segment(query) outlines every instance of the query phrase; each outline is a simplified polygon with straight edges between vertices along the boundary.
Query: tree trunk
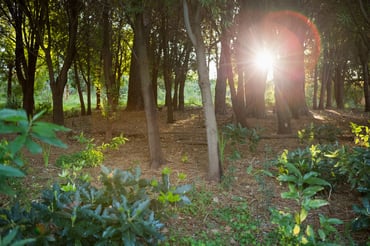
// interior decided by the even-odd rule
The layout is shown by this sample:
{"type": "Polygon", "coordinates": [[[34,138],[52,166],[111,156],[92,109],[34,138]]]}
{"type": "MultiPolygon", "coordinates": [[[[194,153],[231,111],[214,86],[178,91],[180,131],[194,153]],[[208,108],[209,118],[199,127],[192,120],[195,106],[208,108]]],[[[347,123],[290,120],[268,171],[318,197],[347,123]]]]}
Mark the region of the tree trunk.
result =
{"type": "Polygon", "coordinates": [[[148,40],[146,39],[146,35],[144,23],[143,19],[144,17],[143,13],[138,13],[135,18],[135,41],[134,41],[137,45],[138,51],[137,55],[137,59],[139,67],[142,92],[145,107],[145,111],[148,134],[148,138],[150,157],[150,167],[156,169],[160,167],[160,165],[164,163],[164,160],[160,142],[159,128],[158,126],[157,113],[154,101],[154,97],[150,77],[149,66],[148,53],[147,55],[148,40]]]}
{"type": "Polygon", "coordinates": [[[11,100],[12,94],[12,81],[14,65],[13,62],[9,62],[8,64],[8,68],[7,83],[7,99],[8,101],[11,100]]]}
{"type": "Polygon", "coordinates": [[[93,114],[92,113],[91,106],[91,75],[90,73],[91,69],[90,56],[90,52],[88,52],[87,57],[87,69],[86,76],[83,72],[82,66],[83,65],[79,64],[81,74],[84,81],[86,85],[87,106],[87,110],[86,114],[89,115],[93,114]]]}
{"type": "Polygon", "coordinates": [[[335,97],[336,105],[338,109],[344,109],[344,75],[343,77],[344,70],[346,66],[345,63],[341,62],[336,66],[335,71],[335,78],[334,85],[335,97]]]}
{"type": "Polygon", "coordinates": [[[318,108],[317,103],[318,86],[318,67],[319,66],[315,65],[313,82],[314,84],[313,92],[313,96],[312,101],[313,105],[312,105],[314,110],[316,110],[318,108]]]}
{"type": "Polygon", "coordinates": [[[217,76],[215,90],[215,113],[218,114],[225,114],[226,112],[226,86],[227,74],[227,70],[226,66],[227,66],[225,55],[228,43],[228,37],[227,32],[224,27],[223,29],[222,27],[221,40],[221,52],[218,66],[217,71],[217,76]]]}
{"type": "Polygon", "coordinates": [[[103,70],[104,78],[107,100],[107,104],[105,109],[108,119],[110,119],[116,110],[115,97],[116,92],[115,89],[115,76],[113,72],[113,68],[112,64],[113,56],[111,49],[112,41],[112,23],[110,19],[109,12],[111,11],[110,6],[107,0],[106,0],[104,4],[102,18],[102,30],[103,28],[102,36],[103,34],[102,41],[102,48],[103,70]]]}
{"type": "Polygon", "coordinates": [[[201,31],[201,7],[199,3],[196,4],[192,18],[194,23],[191,26],[190,21],[187,0],[183,0],[184,14],[185,24],[187,32],[195,48],[196,52],[197,67],[198,69],[199,85],[202,97],[203,108],[205,115],[207,137],[208,155],[209,162],[208,167],[208,175],[211,180],[221,181],[222,171],[218,148],[218,139],[217,126],[211,91],[209,76],[209,72],[207,66],[204,43],[201,31]]]}
{"type": "Polygon", "coordinates": [[[330,78],[331,70],[331,66],[329,56],[329,51],[326,49],[325,48],[323,52],[324,54],[323,62],[321,69],[321,86],[319,104],[319,109],[323,110],[325,107],[325,93],[327,90],[327,85],[328,81],[330,78]]]}
{"type": "Polygon", "coordinates": [[[81,115],[86,115],[86,109],[84,101],[83,94],[81,86],[81,84],[78,72],[77,61],[75,61],[74,64],[74,73],[75,81],[79,98],[81,111],[81,115]]]}
{"type": "Polygon", "coordinates": [[[128,111],[132,111],[143,110],[144,108],[144,104],[143,100],[139,69],[138,60],[138,54],[139,50],[138,45],[136,42],[137,38],[135,38],[136,33],[134,33],[133,50],[131,58],[129,77],[128,90],[127,104],[126,109],[128,111]]]}
{"type": "MultiPolygon", "coordinates": [[[[68,45],[65,52],[65,57],[64,62],[56,79],[55,80],[53,62],[51,56],[51,52],[50,47],[43,46],[49,73],[50,87],[51,87],[53,103],[53,121],[55,124],[64,125],[63,100],[63,94],[65,86],[67,82],[68,72],[74,60],[76,53],[77,34],[78,28],[79,2],[74,0],[68,0],[66,3],[66,11],[68,14],[68,45]]],[[[50,21],[47,21],[48,27],[47,25],[48,38],[52,40],[50,29],[51,31],[50,21]]],[[[49,45],[51,42],[49,39],[49,45]]]]}
{"type": "Polygon", "coordinates": [[[326,108],[329,109],[333,108],[332,101],[333,101],[332,98],[333,98],[332,94],[333,90],[332,88],[333,82],[331,78],[331,75],[329,80],[327,80],[326,87],[327,92],[326,95],[326,108]]]}
{"type": "Polygon", "coordinates": [[[173,111],[172,98],[172,67],[170,63],[170,51],[169,44],[167,36],[166,18],[164,15],[162,18],[161,36],[162,38],[161,46],[162,46],[161,50],[163,51],[163,67],[162,65],[163,76],[165,87],[165,102],[167,109],[167,123],[173,123],[174,121],[173,111]]]}
{"type": "Polygon", "coordinates": [[[361,54],[360,60],[361,59],[363,73],[364,85],[363,92],[364,90],[365,108],[365,112],[370,112],[370,92],[369,87],[370,83],[369,78],[369,69],[367,57],[369,55],[365,53],[366,54],[361,54]]]}

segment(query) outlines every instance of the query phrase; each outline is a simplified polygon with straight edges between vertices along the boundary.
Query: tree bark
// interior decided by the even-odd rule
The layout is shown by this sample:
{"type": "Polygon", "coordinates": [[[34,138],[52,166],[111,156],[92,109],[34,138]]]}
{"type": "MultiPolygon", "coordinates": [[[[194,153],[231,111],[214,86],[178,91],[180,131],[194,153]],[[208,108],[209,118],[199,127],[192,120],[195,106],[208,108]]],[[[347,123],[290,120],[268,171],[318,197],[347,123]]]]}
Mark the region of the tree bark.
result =
{"type": "MultiPolygon", "coordinates": [[[[78,28],[79,1],[73,0],[68,0],[66,3],[65,10],[68,14],[68,44],[65,53],[64,52],[65,57],[64,62],[56,78],[55,77],[53,62],[51,55],[51,49],[50,45],[52,39],[50,22],[51,21],[47,20],[48,46],[47,48],[43,43],[42,48],[44,51],[49,73],[50,87],[51,87],[53,104],[53,121],[55,124],[64,125],[63,102],[63,95],[65,86],[67,82],[68,72],[74,60],[76,53],[77,34],[78,28]]],[[[49,18],[49,12],[46,17],[49,18]]]]}
{"type": "Polygon", "coordinates": [[[79,98],[81,111],[81,115],[86,115],[86,109],[84,101],[83,94],[81,86],[81,82],[79,77],[78,70],[77,61],[75,61],[74,64],[74,73],[75,81],[79,98]]]}
{"type": "Polygon", "coordinates": [[[205,50],[203,39],[201,32],[201,6],[197,1],[194,7],[192,16],[193,24],[190,23],[189,12],[187,0],[183,0],[184,16],[186,29],[190,39],[195,47],[199,81],[199,85],[201,92],[204,113],[205,115],[207,137],[208,155],[208,177],[212,180],[219,182],[221,179],[222,171],[218,148],[218,139],[217,126],[210,85],[209,74],[206,61],[205,50]]]}
{"type": "Polygon", "coordinates": [[[37,35],[44,27],[44,20],[45,12],[44,5],[38,4],[39,8],[31,11],[25,2],[5,0],[5,2],[12,17],[13,24],[15,31],[15,66],[17,77],[22,89],[23,97],[23,107],[30,118],[33,114],[34,106],[34,89],[36,68],[40,44],[37,35]],[[33,24],[29,28],[27,33],[23,31],[26,21],[33,24]],[[28,53],[25,53],[26,49],[28,53]]]}
{"type": "Polygon", "coordinates": [[[7,83],[7,100],[9,101],[11,99],[12,95],[12,81],[14,65],[13,62],[9,62],[8,64],[8,68],[7,83]]]}
{"type": "Polygon", "coordinates": [[[138,48],[137,61],[139,66],[140,76],[141,85],[145,108],[146,121],[147,125],[148,134],[148,138],[150,157],[150,167],[156,169],[160,167],[160,165],[164,163],[164,160],[160,142],[159,128],[158,126],[157,113],[154,101],[154,97],[150,77],[149,67],[148,52],[147,54],[148,41],[145,34],[144,15],[143,13],[140,13],[135,16],[135,42],[138,48]]]}
{"type": "Polygon", "coordinates": [[[137,38],[135,37],[136,33],[134,33],[133,49],[131,59],[129,76],[128,91],[127,103],[126,110],[129,111],[135,111],[142,110],[144,109],[144,105],[141,85],[139,68],[137,55],[139,52],[138,44],[136,42],[137,38]]]}
{"type": "Polygon", "coordinates": [[[222,28],[221,33],[221,50],[219,62],[217,70],[217,76],[215,90],[215,113],[217,114],[221,114],[221,115],[226,113],[226,91],[227,69],[226,56],[225,58],[228,41],[229,36],[228,38],[227,32],[225,28],[222,28]]]}

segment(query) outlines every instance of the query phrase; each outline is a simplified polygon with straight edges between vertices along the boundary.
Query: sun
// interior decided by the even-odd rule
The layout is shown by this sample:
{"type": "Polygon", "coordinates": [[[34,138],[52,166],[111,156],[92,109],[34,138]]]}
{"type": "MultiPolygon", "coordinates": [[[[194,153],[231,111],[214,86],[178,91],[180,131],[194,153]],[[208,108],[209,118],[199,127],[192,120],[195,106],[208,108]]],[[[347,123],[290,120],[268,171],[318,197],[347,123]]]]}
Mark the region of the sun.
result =
{"type": "Polygon", "coordinates": [[[273,57],[271,53],[267,50],[262,50],[258,52],[257,51],[254,61],[258,69],[264,70],[268,70],[272,69],[273,65],[273,57]]]}
{"type": "Polygon", "coordinates": [[[254,62],[256,69],[260,71],[261,72],[267,72],[267,80],[272,80],[273,76],[274,57],[272,53],[272,52],[266,49],[262,49],[262,50],[256,52],[255,55],[254,62]]]}

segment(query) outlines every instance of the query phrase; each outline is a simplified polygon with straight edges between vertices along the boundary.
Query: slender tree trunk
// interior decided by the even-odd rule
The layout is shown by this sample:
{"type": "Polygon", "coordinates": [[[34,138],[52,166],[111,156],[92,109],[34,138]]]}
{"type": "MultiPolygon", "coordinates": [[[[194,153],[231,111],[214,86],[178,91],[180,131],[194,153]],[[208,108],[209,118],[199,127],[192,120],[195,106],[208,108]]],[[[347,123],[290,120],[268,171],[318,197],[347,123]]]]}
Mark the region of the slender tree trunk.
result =
{"type": "Polygon", "coordinates": [[[158,128],[157,112],[156,107],[154,102],[154,98],[152,86],[150,78],[149,66],[149,62],[147,50],[148,44],[145,33],[145,28],[143,20],[144,17],[142,13],[136,14],[135,23],[135,41],[138,47],[138,51],[137,56],[140,74],[140,78],[145,108],[146,121],[147,125],[150,157],[150,167],[156,169],[160,167],[160,165],[164,163],[164,160],[160,142],[159,127],[158,128]]]}
{"type": "Polygon", "coordinates": [[[172,77],[171,73],[172,67],[170,63],[170,51],[166,27],[166,18],[164,15],[162,18],[162,25],[161,29],[162,43],[161,43],[163,54],[163,66],[162,68],[165,87],[166,94],[165,98],[165,102],[167,109],[167,123],[173,123],[174,121],[173,111],[172,98],[172,77]]]}
{"type": "Polygon", "coordinates": [[[365,112],[370,112],[370,90],[369,85],[370,87],[369,74],[369,70],[368,61],[365,59],[361,59],[362,61],[362,66],[364,82],[364,86],[363,91],[364,91],[365,107],[365,112]]]}
{"type": "Polygon", "coordinates": [[[136,42],[137,39],[135,37],[136,33],[134,33],[134,37],[133,50],[131,58],[129,77],[128,90],[127,105],[126,110],[129,111],[133,111],[142,110],[144,109],[144,105],[141,85],[139,68],[137,55],[139,51],[138,45],[136,42]]]}
{"type": "Polygon", "coordinates": [[[332,102],[333,97],[332,94],[333,90],[332,86],[333,88],[333,83],[332,79],[329,79],[326,84],[326,91],[327,89],[326,98],[326,108],[330,109],[333,108],[332,102]]]}
{"type": "Polygon", "coordinates": [[[81,86],[80,78],[79,78],[77,62],[76,60],[74,63],[74,73],[75,81],[79,98],[81,111],[81,115],[86,115],[86,109],[84,101],[83,94],[81,86]]]}
{"type": "Polygon", "coordinates": [[[9,101],[11,99],[12,95],[12,81],[14,65],[11,61],[11,63],[8,63],[8,68],[7,85],[7,100],[9,101]]]}
{"type": "Polygon", "coordinates": [[[189,15],[187,0],[183,0],[184,13],[185,25],[189,36],[195,48],[196,52],[197,66],[198,68],[199,84],[201,91],[203,107],[205,118],[207,136],[208,156],[209,161],[208,168],[208,175],[211,180],[221,181],[222,171],[218,148],[218,138],[216,118],[213,104],[208,70],[203,39],[201,32],[201,12],[200,14],[201,7],[199,3],[196,4],[192,18],[194,24],[191,26],[189,15]]]}
{"type": "Polygon", "coordinates": [[[316,110],[318,108],[317,103],[318,86],[318,67],[316,64],[314,71],[314,81],[313,79],[314,86],[313,97],[312,101],[313,105],[312,105],[314,110],[316,110]]]}
{"type": "Polygon", "coordinates": [[[336,66],[335,71],[335,78],[334,85],[335,97],[336,105],[338,109],[344,109],[344,79],[343,72],[345,68],[345,64],[342,62],[341,62],[336,66]]]}
{"type": "Polygon", "coordinates": [[[215,90],[215,106],[216,114],[225,114],[226,112],[226,91],[227,69],[226,67],[227,65],[225,56],[228,43],[228,37],[227,32],[224,27],[223,29],[222,27],[221,40],[221,52],[218,66],[217,71],[217,76],[215,90]]]}
{"type": "MultiPolygon", "coordinates": [[[[68,0],[66,3],[66,11],[68,14],[68,45],[65,52],[65,57],[64,62],[60,70],[56,79],[55,78],[53,62],[51,56],[51,52],[50,47],[43,46],[49,73],[50,87],[51,87],[53,103],[53,122],[60,125],[64,125],[63,100],[63,95],[65,86],[67,82],[68,72],[74,60],[76,53],[77,34],[78,28],[79,2],[75,0],[68,0]]],[[[47,25],[48,38],[52,39],[51,35],[51,31],[50,21],[47,21],[48,27],[47,25]]],[[[49,44],[51,43],[49,39],[49,44]]]]}

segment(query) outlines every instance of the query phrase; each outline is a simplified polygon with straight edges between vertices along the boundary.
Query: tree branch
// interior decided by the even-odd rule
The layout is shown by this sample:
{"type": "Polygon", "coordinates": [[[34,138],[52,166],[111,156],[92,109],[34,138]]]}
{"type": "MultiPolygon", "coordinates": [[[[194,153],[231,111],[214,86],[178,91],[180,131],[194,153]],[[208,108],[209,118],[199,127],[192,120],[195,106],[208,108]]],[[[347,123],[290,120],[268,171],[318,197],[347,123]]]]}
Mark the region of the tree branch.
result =
{"type": "Polygon", "coordinates": [[[196,38],[192,30],[189,18],[189,13],[187,0],[183,0],[184,20],[186,29],[189,37],[194,46],[196,46],[197,45],[196,38]]]}

